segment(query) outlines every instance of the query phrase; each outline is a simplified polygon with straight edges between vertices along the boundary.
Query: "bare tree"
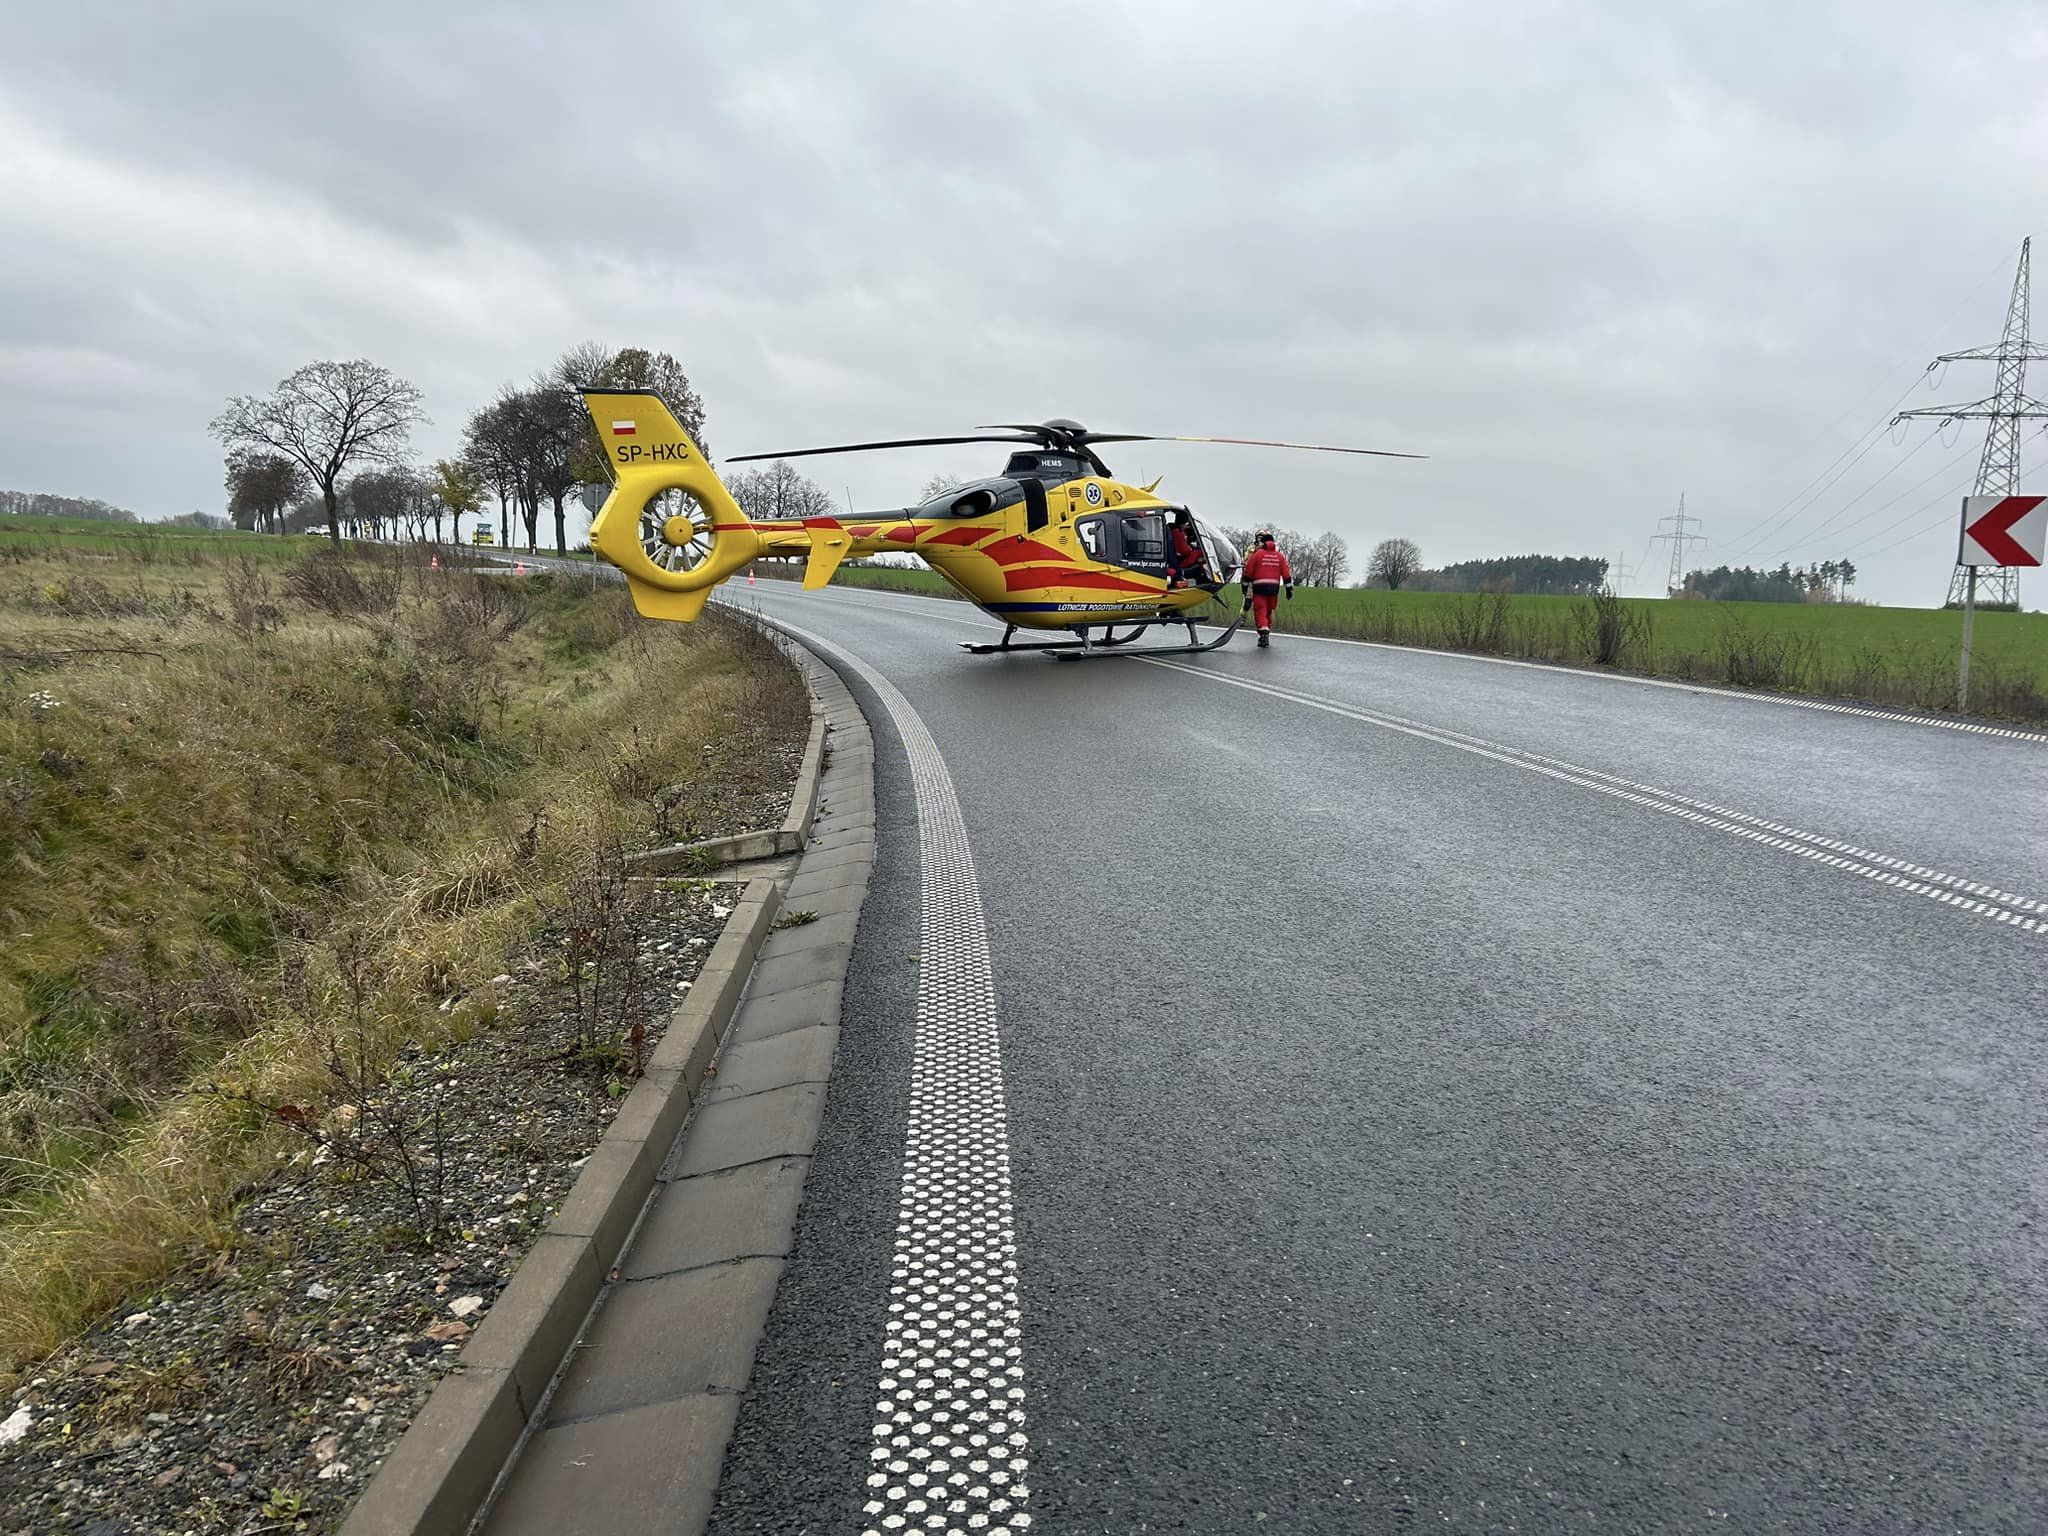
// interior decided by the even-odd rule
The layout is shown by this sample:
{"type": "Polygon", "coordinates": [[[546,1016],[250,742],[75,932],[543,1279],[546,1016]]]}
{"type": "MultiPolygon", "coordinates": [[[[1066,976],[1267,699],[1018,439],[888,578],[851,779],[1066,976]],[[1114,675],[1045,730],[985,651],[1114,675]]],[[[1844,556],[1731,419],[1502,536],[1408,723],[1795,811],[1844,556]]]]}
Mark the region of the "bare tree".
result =
{"type": "Polygon", "coordinates": [[[434,531],[434,541],[438,544],[441,507],[437,493],[437,484],[431,475],[409,467],[406,473],[405,515],[415,541],[426,541],[430,523],[434,531]]]}
{"type": "Polygon", "coordinates": [[[965,482],[957,476],[941,472],[930,477],[919,490],[912,505],[919,506],[960,488],[965,482]]]}
{"type": "Polygon", "coordinates": [[[1367,578],[1370,583],[1384,581],[1390,590],[1396,590],[1423,567],[1421,553],[1414,541],[1403,538],[1382,540],[1373,550],[1369,559],[1367,578]]]}
{"type": "Polygon", "coordinates": [[[356,476],[348,483],[346,499],[353,514],[352,519],[358,531],[366,524],[373,537],[381,538],[400,529],[407,518],[412,491],[410,470],[400,467],[366,471],[356,476]]]}
{"type": "Polygon", "coordinates": [[[1293,562],[1301,584],[1322,587],[1336,587],[1342,584],[1350,569],[1348,548],[1344,540],[1334,532],[1325,532],[1304,546],[1293,562]]]}
{"type": "Polygon", "coordinates": [[[227,457],[226,476],[230,513],[237,527],[278,532],[287,509],[307,492],[309,483],[302,465],[281,454],[243,448],[232,451],[227,457]]]}
{"type": "Polygon", "coordinates": [[[394,464],[403,458],[411,428],[426,421],[417,386],[364,359],[312,362],[283,379],[269,397],[235,396],[210,425],[210,431],[229,448],[282,454],[302,466],[320,491],[327,513],[330,538],[340,541],[338,485],[344,473],[355,466],[394,464]]]}
{"type": "Polygon", "coordinates": [[[542,377],[521,397],[528,418],[535,487],[552,502],[557,554],[567,556],[565,501],[579,483],[584,483],[590,445],[595,443],[593,422],[579,397],[562,389],[549,377],[542,377]]]}
{"type": "Polygon", "coordinates": [[[504,396],[474,412],[466,425],[464,459],[475,466],[487,482],[499,506],[499,535],[502,546],[510,547],[511,512],[522,468],[517,447],[517,424],[504,396]]]}
{"type": "Polygon", "coordinates": [[[575,400],[578,427],[569,457],[577,483],[599,485],[612,482],[612,471],[588,412],[582,405],[579,392],[586,387],[632,387],[607,383],[617,353],[600,342],[585,341],[563,353],[546,375],[547,386],[566,393],[575,400]]]}
{"type": "Polygon", "coordinates": [[[796,471],[785,461],[778,460],[762,469],[744,471],[727,479],[727,488],[751,520],[772,520],[832,516],[835,509],[828,492],[796,471]]]}
{"type": "MultiPolygon", "coordinates": [[[[466,429],[466,457],[479,466],[490,481],[503,508],[515,508],[525,527],[527,549],[537,548],[539,505],[548,485],[560,482],[559,444],[560,416],[540,391],[521,391],[507,387],[494,402],[474,413],[466,429]]],[[[511,543],[509,527],[505,543],[511,543]]]]}

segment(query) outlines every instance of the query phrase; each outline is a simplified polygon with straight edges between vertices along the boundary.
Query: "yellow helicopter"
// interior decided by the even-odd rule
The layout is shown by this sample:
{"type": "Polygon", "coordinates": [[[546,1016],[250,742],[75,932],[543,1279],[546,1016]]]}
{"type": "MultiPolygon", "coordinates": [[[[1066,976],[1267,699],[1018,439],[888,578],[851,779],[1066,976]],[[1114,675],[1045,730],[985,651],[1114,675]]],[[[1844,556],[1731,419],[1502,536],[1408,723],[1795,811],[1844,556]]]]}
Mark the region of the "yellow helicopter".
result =
{"type": "Polygon", "coordinates": [[[736,457],[730,462],[977,442],[1010,444],[1012,452],[1002,474],[951,489],[915,508],[857,516],[751,521],[657,394],[641,391],[587,389],[582,392],[616,481],[591,528],[591,547],[621,570],[641,615],[685,622],[699,617],[713,588],[760,558],[804,558],[803,588],[821,589],[849,556],[914,553],[1005,629],[999,642],[962,645],[972,653],[1040,650],[1068,660],[1115,653],[1155,625],[1186,626],[1187,642],[1121,654],[1169,654],[1208,650],[1227,643],[1244,617],[1242,605],[1223,592],[1239,569],[1239,553],[1217,530],[1154,494],[1158,482],[1139,487],[1114,479],[1092,445],[1108,442],[1177,441],[1224,443],[1403,458],[1423,455],[1229,438],[1170,437],[1094,432],[1068,420],[977,429],[975,434],[869,442],[736,457]],[[1197,637],[1198,622],[1224,626],[1210,641],[1197,637]]]}

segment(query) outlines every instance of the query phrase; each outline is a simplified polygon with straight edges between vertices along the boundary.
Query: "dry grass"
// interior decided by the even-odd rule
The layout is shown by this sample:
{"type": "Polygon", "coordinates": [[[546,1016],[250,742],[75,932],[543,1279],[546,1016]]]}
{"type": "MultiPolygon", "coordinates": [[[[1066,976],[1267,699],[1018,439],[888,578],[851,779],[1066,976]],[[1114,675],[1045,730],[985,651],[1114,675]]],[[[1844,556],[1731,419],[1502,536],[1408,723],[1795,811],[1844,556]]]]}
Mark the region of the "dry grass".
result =
{"type": "Polygon", "coordinates": [[[231,545],[208,560],[170,562],[58,545],[0,563],[0,1378],[35,1360],[90,1317],[211,1239],[231,1191],[275,1154],[276,1126],[251,1105],[317,1103],[324,1089],[323,1045],[351,1009],[336,946],[365,936],[380,956],[371,1025],[381,1047],[436,1039],[495,1008],[487,981],[603,847],[646,838],[678,794],[747,768],[766,732],[805,710],[801,684],[758,633],[731,622],[667,627],[636,622],[622,593],[543,581],[515,588],[385,555],[339,564],[326,551],[292,567],[244,562],[231,545]]]}

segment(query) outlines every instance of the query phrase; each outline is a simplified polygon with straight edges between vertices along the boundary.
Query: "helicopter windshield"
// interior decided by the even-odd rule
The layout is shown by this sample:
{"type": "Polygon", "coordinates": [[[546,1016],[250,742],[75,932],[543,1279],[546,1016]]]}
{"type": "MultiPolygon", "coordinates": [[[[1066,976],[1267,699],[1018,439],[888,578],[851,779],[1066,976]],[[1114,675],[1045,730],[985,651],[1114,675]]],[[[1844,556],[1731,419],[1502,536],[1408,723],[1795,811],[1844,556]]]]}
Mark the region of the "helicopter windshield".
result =
{"type": "Polygon", "coordinates": [[[1228,582],[1241,566],[1240,551],[1214,527],[1198,520],[1196,524],[1216,581],[1228,582]]]}

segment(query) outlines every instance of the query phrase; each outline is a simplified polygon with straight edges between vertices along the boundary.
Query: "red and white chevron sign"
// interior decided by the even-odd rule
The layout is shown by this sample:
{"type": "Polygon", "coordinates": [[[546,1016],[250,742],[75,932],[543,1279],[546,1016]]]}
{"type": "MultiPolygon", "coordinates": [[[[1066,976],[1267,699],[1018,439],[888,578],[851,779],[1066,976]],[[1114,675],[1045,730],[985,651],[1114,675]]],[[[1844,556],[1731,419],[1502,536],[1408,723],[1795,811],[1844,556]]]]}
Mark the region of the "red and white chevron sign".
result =
{"type": "Polygon", "coordinates": [[[2044,546],[2048,546],[2048,496],[1973,496],[1964,499],[1959,564],[2006,567],[2040,567],[2044,561],[2044,546]]]}

